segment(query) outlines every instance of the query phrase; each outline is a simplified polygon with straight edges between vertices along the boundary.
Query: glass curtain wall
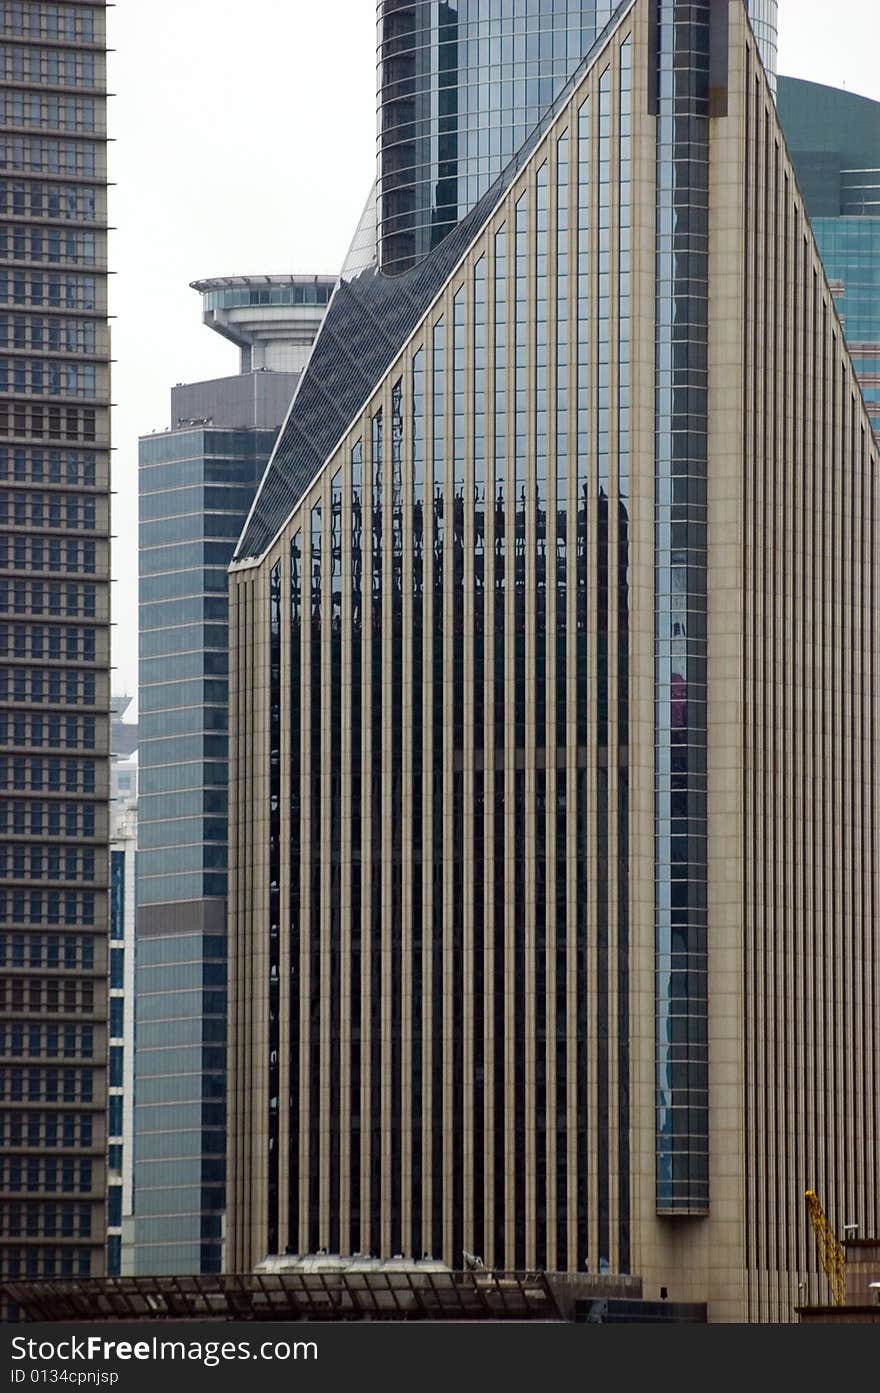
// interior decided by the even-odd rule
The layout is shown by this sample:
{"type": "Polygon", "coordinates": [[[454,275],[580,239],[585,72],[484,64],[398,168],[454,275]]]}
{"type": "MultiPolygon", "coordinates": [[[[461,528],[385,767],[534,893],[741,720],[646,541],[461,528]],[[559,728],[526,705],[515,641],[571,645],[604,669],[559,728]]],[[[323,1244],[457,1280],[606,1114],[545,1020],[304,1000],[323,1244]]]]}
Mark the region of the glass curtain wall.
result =
{"type": "Polygon", "coordinates": [[[423,0],[382,0],[379,5],[378,118],[380,265],[392,275],[423,259],[475,203],[517,151],[616,8],[610,0],[423,0]]]}

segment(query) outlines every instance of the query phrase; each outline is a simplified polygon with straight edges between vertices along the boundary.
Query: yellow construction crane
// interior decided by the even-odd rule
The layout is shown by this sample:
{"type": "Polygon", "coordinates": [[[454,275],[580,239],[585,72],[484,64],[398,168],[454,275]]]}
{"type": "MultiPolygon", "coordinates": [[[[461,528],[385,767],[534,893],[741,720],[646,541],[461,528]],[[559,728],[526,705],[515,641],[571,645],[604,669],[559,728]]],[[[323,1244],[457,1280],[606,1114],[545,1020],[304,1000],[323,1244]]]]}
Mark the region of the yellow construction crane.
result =
{"type": "Polygon", "coordinates": [[[833,1306],[841,1306],[845,1304],[845,1279],[846,1257],[844,1248],[831,1227],[816,1193],[812,1190],[806,1190],[805,1194],[810,1220],[816,1236],[821,1264],[827,1277],[833,1306]]]}

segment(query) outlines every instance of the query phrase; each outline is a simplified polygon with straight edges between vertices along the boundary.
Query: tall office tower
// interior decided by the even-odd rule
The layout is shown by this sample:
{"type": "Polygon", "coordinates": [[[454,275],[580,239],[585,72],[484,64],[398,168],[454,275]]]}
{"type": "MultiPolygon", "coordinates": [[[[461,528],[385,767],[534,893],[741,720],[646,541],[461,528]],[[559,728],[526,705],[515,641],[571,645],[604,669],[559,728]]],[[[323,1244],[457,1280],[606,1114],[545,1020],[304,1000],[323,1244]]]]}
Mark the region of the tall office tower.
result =
{"type": "Polygon", "coordinates": [[[2,1101],[0,1105],[0,1276],[80,1276],[104,1272],[109,740],[109,340],[107,320],[105,0],[21,1],[0,6],[2,132],[0,136],[0,511],[0,921],[2,1101]]]}
{"type": "MultiPolygon", "coordinates": [[[[613,14],[614,0],[436,0],[378,0],[378,166],[377,207],[380,265],[386,274],[397,274],[420,262],[457,224],[515,155],[613,14]]],[[[748,9],[771,85],[776,81],[777,0],[749,0],[748,9]]]]}
{"type": "Polygon", "coordinates": [[[171,428],[140,439],[140,570],[139,803],[137,921],[134,1217],[131,1238],[135,1273],[220,1271],[225,1168],[227,785],[227,565],[336,281],[323,277],[267,276],[223,278],[195,283],[202,296],[204,321],[241,348],[241,372],[233,377],[176,387],[171,392],[171,428]]]}
{"type": "Polygon", "coordinates": [[[793,78],[779,78],[779,114],[813,230],[835,298],[876,436],[880,441],[880,285],[877,268],[880,263],[880,103],[852,93],[793,78]]]}
{"type": "Polygon", "coordinates": [[[824,1290],[802,1195],[817,1189],[833,1222],[878,1232],[877,944],[878,782],[877,451],[742,0],[627,0],[495,184],[420,265],[393,279],[370,267],[342,276],[231,568],[229,1267],[248,1271],[268,1250],[431,1253],[458,1267],[466,1248],[492,1267],[633,1272],[674,1299],[708,1300],[712,1319],[779,1319],[824,1290]]]}

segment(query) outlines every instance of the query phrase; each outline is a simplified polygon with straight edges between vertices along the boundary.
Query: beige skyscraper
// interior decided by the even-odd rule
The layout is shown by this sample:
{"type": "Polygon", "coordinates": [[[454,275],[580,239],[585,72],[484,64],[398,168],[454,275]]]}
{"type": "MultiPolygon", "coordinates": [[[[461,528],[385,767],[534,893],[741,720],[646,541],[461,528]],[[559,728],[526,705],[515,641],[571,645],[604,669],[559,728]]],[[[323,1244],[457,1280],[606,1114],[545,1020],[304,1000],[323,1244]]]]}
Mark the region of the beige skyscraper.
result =
{"type": "Polygon", "coordinates": [[[641,1273],[648,1295],[709,1302],[711,1319],[788,1319],[797,1300],[825,1295],[802,1194],[817,1189],[834,1224],[878,1232],[877,944],[878,782],[877,451],[742,0],[624,0],[503,172],[423,259],[396,277],[378,271],[365,220],[239,544],[231,575],[229,1269],[246,1270],[271,1250],[433,1254],[459,1267],[465,1248],[492,1266],[641,1273]]]}
{"type": "Polygon", "coordinates": [[[105,1258],[109,731],[109,502],[109,334],[107,320],[106,38],[104,0],[19,1],[0,5],[0,341],[0,996],[0,1278],[60,1278],[103,1274],[105,1258]]]}

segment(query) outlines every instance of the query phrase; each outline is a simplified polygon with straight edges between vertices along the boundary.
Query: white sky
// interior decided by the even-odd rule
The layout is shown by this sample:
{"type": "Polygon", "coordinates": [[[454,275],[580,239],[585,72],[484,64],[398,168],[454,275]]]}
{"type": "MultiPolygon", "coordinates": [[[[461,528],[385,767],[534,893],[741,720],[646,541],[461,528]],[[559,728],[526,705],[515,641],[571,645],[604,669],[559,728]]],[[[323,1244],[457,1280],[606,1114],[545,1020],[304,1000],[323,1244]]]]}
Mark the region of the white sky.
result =
{"type": "MultiPolygon", "coordinates": [[[[114,690],[137,690],[137,436],[169,424],[169,388],[174,384],[236,373],[238,350],[201,324],[200,298],[189,282],[218,275],[338,272],[375,174],[375,0],[120,0],[108,13],[110,55],[110,153],[111,291],[114,421],[114,690]]],[[[837,86],[880,100],[880,6],[872,0],[779,0],[779,72],[837,86]]]]}

